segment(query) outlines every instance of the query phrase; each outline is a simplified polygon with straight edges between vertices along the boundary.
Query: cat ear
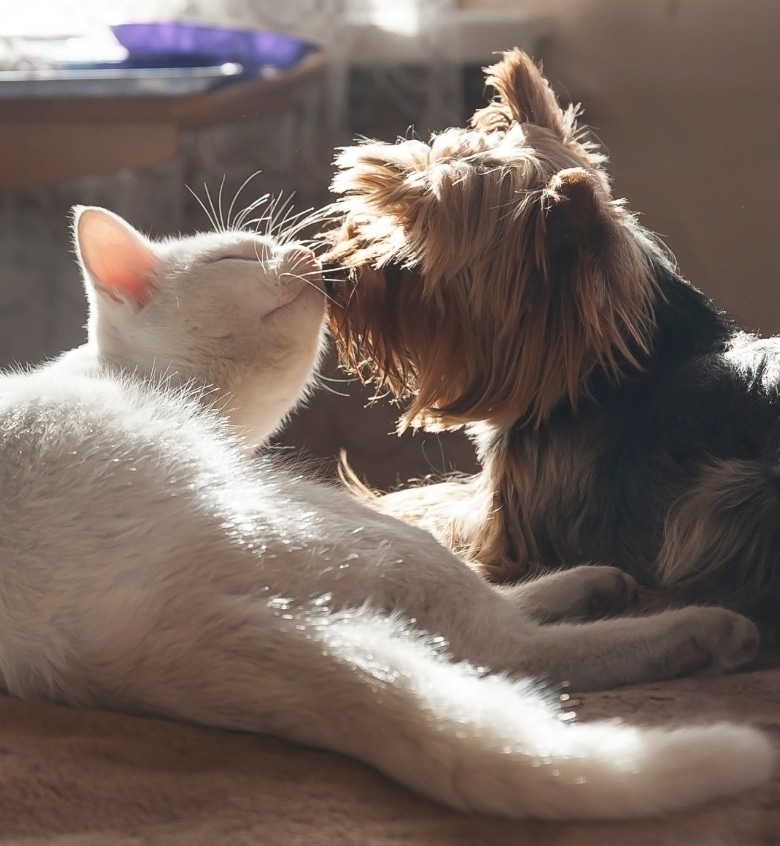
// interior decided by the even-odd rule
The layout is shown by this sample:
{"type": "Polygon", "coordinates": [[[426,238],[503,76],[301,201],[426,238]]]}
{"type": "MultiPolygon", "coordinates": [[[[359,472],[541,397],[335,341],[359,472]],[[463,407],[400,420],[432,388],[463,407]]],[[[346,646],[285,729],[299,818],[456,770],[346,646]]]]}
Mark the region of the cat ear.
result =
{"type": "Polygon", "coordinates": [[[90,282],[96,291],[119,303],[127,302],[139,310],[148,304],[156,292],[156,272],[157,258],[152,244],[139,232],[117,215],[102,208],[75,206],[74,211],[74,233],[77,252],[90,282]]]}

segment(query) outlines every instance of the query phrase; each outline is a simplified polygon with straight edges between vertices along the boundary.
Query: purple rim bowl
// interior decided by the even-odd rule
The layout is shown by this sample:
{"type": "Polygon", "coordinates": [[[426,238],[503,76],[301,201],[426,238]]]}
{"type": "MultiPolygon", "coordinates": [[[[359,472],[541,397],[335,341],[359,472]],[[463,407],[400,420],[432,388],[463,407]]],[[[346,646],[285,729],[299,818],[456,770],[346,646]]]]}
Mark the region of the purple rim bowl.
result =
{"type": "Polygon", "coordinates": [[[281,69],[291,68],[310,53],[320,49],[316,44],[277,32],[173,22],[119,24],[112,26],[112,32],[121,45],[126,48],[131,59],[143,59],[149,61],[171,57],[177,60],[177,64],[191,55],[196,63],[219,64],[229,62],[239,63],[249,70],[265,66],[271,66],[281,69]]]}

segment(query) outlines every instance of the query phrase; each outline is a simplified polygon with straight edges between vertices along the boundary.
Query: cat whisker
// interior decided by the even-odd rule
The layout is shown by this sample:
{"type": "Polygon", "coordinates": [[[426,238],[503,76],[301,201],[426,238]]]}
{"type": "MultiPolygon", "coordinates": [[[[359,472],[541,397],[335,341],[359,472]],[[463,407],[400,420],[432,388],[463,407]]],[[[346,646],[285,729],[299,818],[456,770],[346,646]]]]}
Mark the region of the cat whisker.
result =
{"type": "Polygon", "coordinates": [[[316,250],[322,248],[322,244],[315,238],[301,238],[297,239],[300,244],[316,252],[316,250]]]}
{"type": "MultiPolygon", "coordinates": [[[[307,228],[309,224],[306,217],[306,211],[304,211],[292,216],[288,217],[283,226],[279,229],[278,238],[282,243],[286,243],[296,238],[299,232],[307,228]]],[[[310,242],[314,239],[308,239],[310,242]]]]}
{"type": "Polygon", "coordinates": [[[261,216],[253,218],[246,220],[242,221],[241,228],[246,230],[252,228],[255,233],[259,234],[259,224],[267,219],[265,214],[261,216]]]}
{"type": "Polygon", "coordinates": [[[265,234],[271,238],[279,231],[281,227],[287,219],[287,217],[291,210],[295,194],[293,191],[290,195],[285,198],[280,193],[270,209],[269,225],[265,234]]]}
{"type": "Polygon", "coordinates": [[[358,381],[356,377],[344,377],[340,378],[328,376],[320,372],[316,378],[329,382],[343,384],[350,384],[354,383],[358,381]]]}
{"type": "Polygon", "coordinates": [[[282,195],[276,195],[271,201],[265,215],[258,219],[258,232],[259,230],[259,223],[264,222],[265,226],[264,234],[267,236],[272,236],[274,215],[276,214],[276,209],[281,199],[282,195]]]}
{"type": "Polygon", "coordinates": [[[242,227],[246,227],[251,224],[255,226],[254,231],[260,234],[272,236],[272,231],[271,224],[283,195],[274,195],[268,192],[249,204],[240,217],[242,227]],[[250,221],[246,221],[246,217],[261,206],[265,206],[264,213],[255,218],[250,221]],[[266,225],[261,232],[260,225],[262,223],[266,225]]]}
{"type": "Polygon", "coordinates": [[[291,229],[290,225],[294,219],[288,212],[274,223],[272,235],[281,241],[288,242],[294,233],[291,229]]]}
{"type": "Polygon", "coordinates": [[[289,242],[290,238],[285,235],[284,239],[273,234],[273,226],[270,221],[269,215],[267,213],[258,217],[245,221],[245,229],[254,224],[254,231],[259,234],[265,237],[272,238],[282,245],[289,242]],[[260,224],[265,224],[262,228],[260,224]]]}
{"type": "Polygon", "coordinates": [[[211,212],[210,220],[213,222],[214,229],[218,232],[221,231],[219,226],[217,213],[214,204],[207,185],[204,181],[204,188],[211,212]]]}
{"type": "Polygon", "coordinates": [[[298,274],[288,271],[289,275],[299,280],[321,292],[327,300],[337,306],[336,300],[325,292],[321,285],[306,278],[306,274],[298,274]]]}
{"type": "Polygon", "coordinates": [[[289,227],[295,224],[296,221],[305,214],[305,210],[294,212],[291,204],[285,211],[285,213],[278,218],[276,225],[275,232],[280,235],[284,235],[289,227]]]}
{"type": "MultiPolygon", "coordinates": [[[[268,223],[268,215],[264,214],[259,217],[254,217],[246,221],[246,228],[253,226],[256,233],[268,238],[273,238],[273,235],[270,233],[268,223]],[[266,226],[261,229],[261,224],[266,224],[266,226]]],[[[284,243],[280,238],[279,243],[284,243]]]]}
{"type": "Polygon", "coordinates": [[[322,273],[320,266],[311,267],[308,259],[304,254],[299,257],[297,257],[288,272],[293,275],[303,278],[315,277],[318,281],[321,279],[322,273]]]}
{"type": "Polygon", "coordinates": [[[320,273],[316,271],[302,269],[303,266],[302,261],[297,261],[287,272],[292,275],[302,279],[307,278],[305,279],[315,276],[319,279],[320,273]]]}
{"type": "Polygon", "coordinates": [[[304,279],[307,281],[314,279],[319,282],[321,278],[321,273],[319,269],[305,270],[299,270],[294,267],[290,272],[299,278],[304,279]]]}
{"type": "MultiPolygon", "coordinates": [[[[279,202],[279,195],[269,195],[266,207],[261,215],[247,222],[250,225],[254,225],[254,231],[260,234],[260,225],[263,223],[267,223],[271,219],[275,205],[279,202]]],[[[267,232],[262,233],[267,235],[267,232]]]]}
{"type": "MultiPolygon", "coordinates": [[[[281,244],[286,244],[295,239],[298,233],[309,225],[308,220],[311,209],[305,209],[299,212],[292,213],[290,208],[285,211],[285,207],[291,202],[289,197],[282,206],[277,207],[279,200],[278,196],[271,203],[265,213],[258,217],[247,220],[242,216],[241,221],[242,227],[247,228],[251,225],[255,225],[255,231],[259,233],[261,224],[265,224],[264,234],[268,237],[272,237],[281,244]]],[[[321,246],[315,238],[298,239],[303,246],[307,246],[312,248],[321,246]]],[[[255,202],[245,210],[247,214],[255,209],[261,203],[255,202]]],[[[267,194],[263,199],[268,199],[267,194]]]]}
{"type": "Polygon", "coordinates": [[[247,217],[256,209],[260,206],[268,202],[271,196],[268,192],[253,201],[245,208],[241,212],[237,214],[233,222],[233,229],[246,229],[247,217]]]}
{"type": "MultiPolygon", "coordinates": [[[[296,237],[299,232],[305,229],[310,225],[307,214],[309,210],[304,210],[288,217],[279,228],[276,238],[282,243],[288,243],[296,237]]],[[[314,238],[307,239],[311,244],[316,243],[314,238]]]]}
{"type": "Polygon", "coordinates": [[[266,247],[258,241],[254,241],[254,251],[257,261],[262,263],[268,259],[268,251],[266,247]],[[262,249],[264,253],[261,255],[259,251],[262,249]]]}
{"type": "Polygon", "coordinates": [[[331,283],[335,284],[344,281],[343,276],[339,274],[335,274],[330,276],[324,274],[322,278],[324,283],[331,283]]]}
{"type": "MultiPolygon", "coordinates": [[[[198,203],[204,212],[211,226],[216,230],[216,221],[213,219],[209,210],[205,204],[194,190],[188,185],[186,187],[198,203]]],[[[206,192],[208,195],[208,190],[204,184],[204,188],[206,188],[206,192]]]]}
{"type": "Polygon", "coordinates": [[[228,229],[231,229],[231,223],[232,213],[239,196],[248,183],[261,173],[261,170],[257,170],[251,174],[244,181],[235,193],[228,209],[226,223],[228,229]]]}
{"type": "MultiPolygon", "coordinates": [[[[323,377],[319,374],[314,380],[314,384],[320,389],[335,396],[344,397],[349,397],[349,394],[335,389],[323,381],[323,377]]],[[[341,380],[332,380],[336,382],[341,380]]]]}
{"type": "MultiPolygon", "coordinates": [[[[337,211],[327,206],[316,210],[310,208],[308,216],[305,220],[305,225],[308,226],[319,225],[326,222],[330,222],[340,216],[340,211],[337,215],[337,211]]],[[[333,206],[337,205],[335,202],[333,206]]]]}
{"type": "Polygon", "coordinates": [[[223,191],[225,183],[226,177],[225,173],[223,175],[218,194],[217,207],[218,207],[220,226],[220,231],[224,232],[227,231],[223,217],[222,203],[223,191]]]}
{"type": "Polygon", "coordinates": [[[299,212],[292,212],[292,204],[294,197],[294,192],[285,198],[282,194],[278,195],[273,199],[264,215],[254,220],[258,225],[258,232],[260,223],[265,223],[264,235],[273,238],[282,244],[289,243],[300,229],[297,221],[309,214],[310,208],[299,212]]]}
{"type": "Polygon", "coordinates": [[[316,267],[312,268],[311,263],[311,255],[314,254],[314,258],[317,258],[314,250],[307,244],[301,241],[296,241],[289,245],[291,249],[296,249],[300,248],[302,251],[295,254],[291,272],[297,272],[299,268],[310,268],[304,272],[310,275],[321,273],[321,268],[318,262],[316,267]]]}

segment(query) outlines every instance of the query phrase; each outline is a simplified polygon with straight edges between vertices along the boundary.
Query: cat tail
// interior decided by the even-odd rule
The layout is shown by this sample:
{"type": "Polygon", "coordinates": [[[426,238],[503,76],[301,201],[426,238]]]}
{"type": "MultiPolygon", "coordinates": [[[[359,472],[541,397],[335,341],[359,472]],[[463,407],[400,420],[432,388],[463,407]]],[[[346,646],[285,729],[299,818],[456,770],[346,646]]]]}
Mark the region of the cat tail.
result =
{"type": "Polygon", "coordinates": [[[755,729],[727,723],[669,729],[641,729],[617,722],[571,723],[550,694],[534,683],[487,674],[470,665],[447,660],[441,639],[424,639],[397,618],[381,616],[367,609],[333,614],[300,612],[270,605],[277,626],[272,630],[267,621],[253,634],[251,623],[232,629],[241,642],[216,646],[213,670],[219,677],[197,687],[198,695],[180,698],[175,714],[208,724],[273,734],[356,757],[412,789],[456,809],[501,816],[552,819],[614,819],[654,815],[741,791],[764,782],[772,769],[774,756],[768,740],[755,729]],[[217,690],[218,702],[207,701],[217,690]]]}

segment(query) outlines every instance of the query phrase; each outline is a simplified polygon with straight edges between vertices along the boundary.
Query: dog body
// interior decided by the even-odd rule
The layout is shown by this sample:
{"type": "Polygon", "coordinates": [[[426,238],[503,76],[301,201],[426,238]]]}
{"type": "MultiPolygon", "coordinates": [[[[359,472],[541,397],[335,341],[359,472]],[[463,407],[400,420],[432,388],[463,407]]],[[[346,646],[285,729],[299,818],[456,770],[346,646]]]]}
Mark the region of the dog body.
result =
{"type": "Polygon", "coordinates": [[[661,271],[653,350],[634,379],[618,386],[594,373],[589,384],[589,396],[575,407],[563,402],[539,428],[520,419],[508,427],[488,427],[476,436],[484,471],[478,482],[490,491],[489,510],[471,521],[464,545],[495,580],[503,581],[548,567],[569,566],[586,561],[611,561],[647,584],[681,588],[690,600],[721,600],[759,616],[776,609],[780,596],[780,475],[777,470],[777,450],[780,443],[779,379],[780,341],[759,339],[740,333],[696,291],[674,275],[661,271]]]}
{"type": "Polygon", "coordinates": [[[415,140],[355,145],[340,152],[334,190],[343,195],[327,212],[339,225],[330,235],[330,258],[347,269],[347,279],[332,286],[331,323],[345,363],[411,404],[401,423],[434,428],[467,426],[483,468],[478,477],[397,492],[375,502],[380,509],[419,523],[479,565],[492,581],[512,581],[554,567],[600,561],[620,566],[647,584],[678,588],[688,599],[724,602],[757,618],[776,616],[780,597],[780,341],[750,335],[679,275],[671,257],[611,193],[602,155],[577,126],[575,109],[562,110],[538,69],[521,51],[512,51],[487,72],[499,98],[474,116],[468,128],[447,130],[426,144],[415,140]]]}

